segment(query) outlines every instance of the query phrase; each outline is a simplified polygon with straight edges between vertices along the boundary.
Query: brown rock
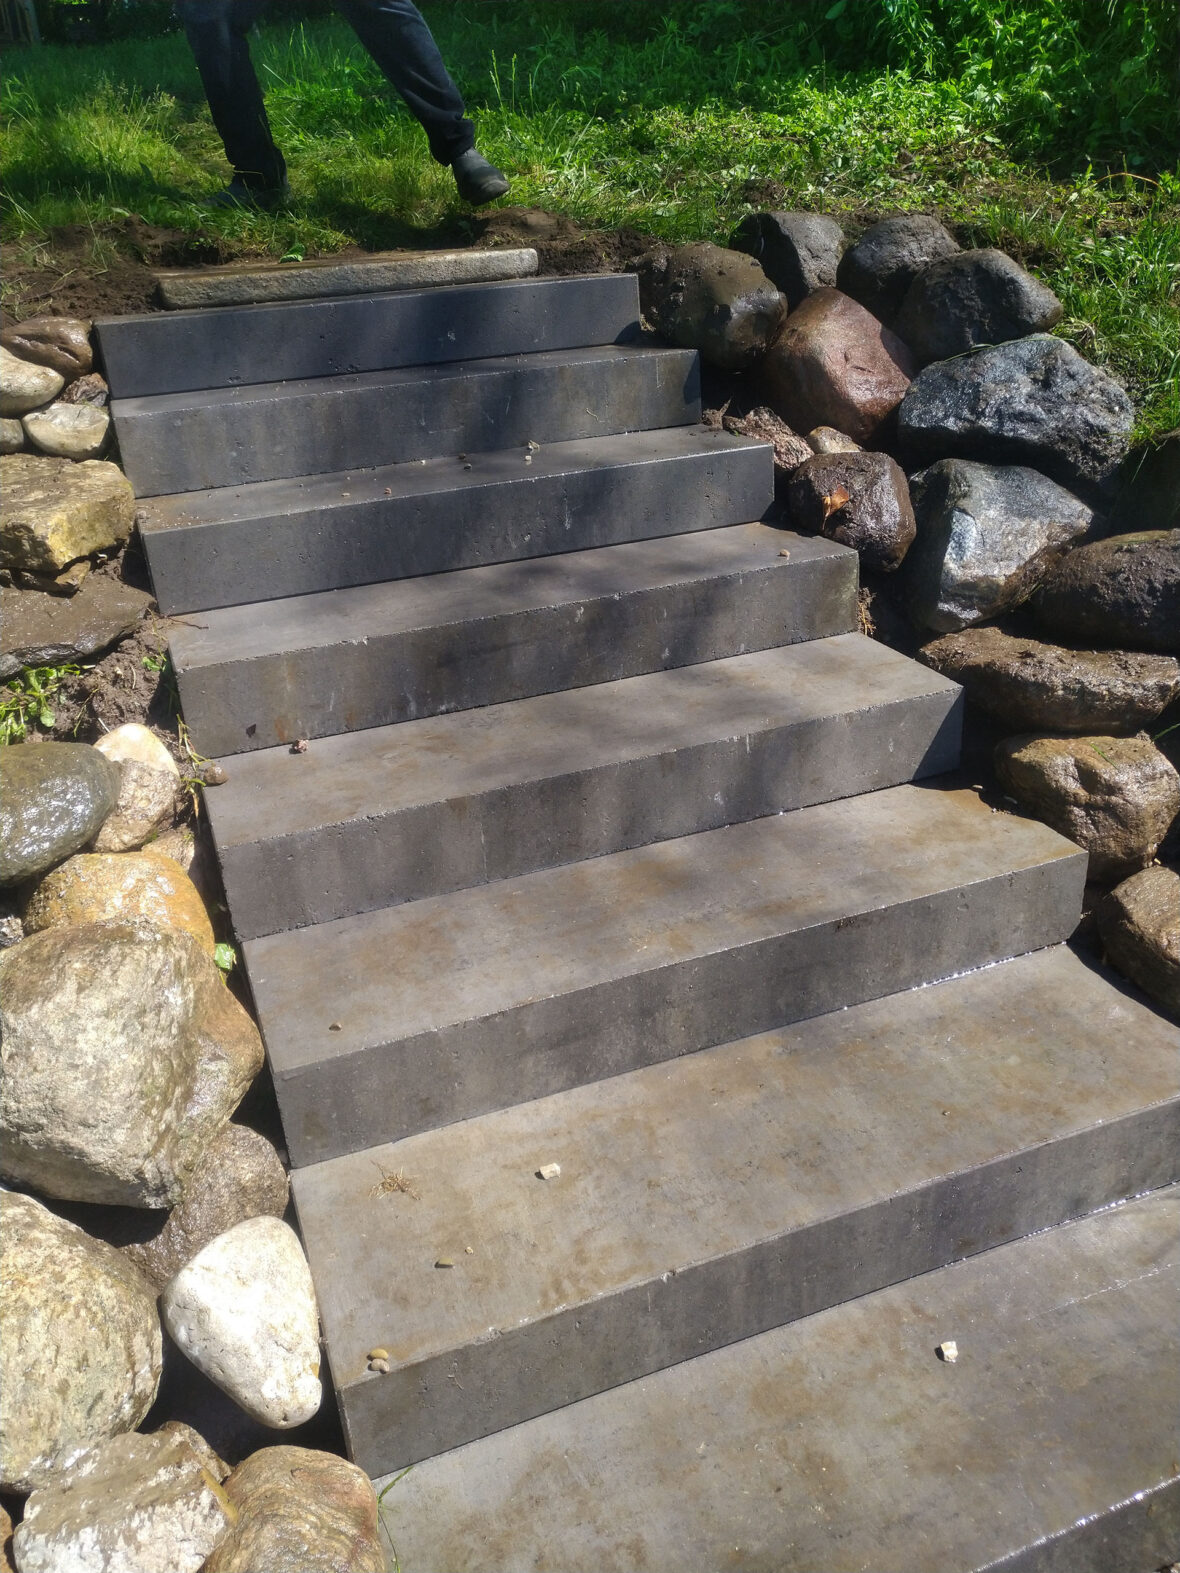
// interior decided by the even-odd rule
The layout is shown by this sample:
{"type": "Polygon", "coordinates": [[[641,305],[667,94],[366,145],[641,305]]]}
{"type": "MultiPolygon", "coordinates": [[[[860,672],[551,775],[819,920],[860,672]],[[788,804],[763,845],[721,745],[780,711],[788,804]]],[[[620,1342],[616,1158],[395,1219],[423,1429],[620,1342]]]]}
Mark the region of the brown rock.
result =
{"type": "Polygon", "coordinates": [[[31,933],[59,925],[99,922],[109,919],[138,918],[190,933],[208,954],[213,955],[215,941],[210,921],[196,888],[171,857],[148,850],[123,854],[78,854],[42,878],[26,898],[23,915],[26,932],[31,933]]]}
{"type": "Polygon", "coordinates": [[[821,425],[806,434],[806,440],[814,453],[819,455],[862,451],[861,446],[832,426],[821,425]]]}
{"type": "Polygon", "coordinates": [[[78,378],[67,386],[60,398],[60,402],[67,404],[89,404],[98,407],[105,407],[109,401],[109,388],[105,379],[96,371],[78,378]]]}
{"type": "Polygon", "coordinates": [[[644,312],[665,338],[678,345],[698,349],[705,360],[722,370],[739,371],[748,368],[761,358],[781,326],[787,305],[755,260],[742,252],[726,250],[708,242],[662,250],[652,255],[639,274],[644,312]]]}
{"type": "Polygon", "coordinates": [[[162,825],[170,821],[176,810],[179,794],[179,780],[175,773],[156,769],[133,759],[121,765],[122,780],[117,804],[95,838],[93,845],[96,852],[125,852],[142,847],[162,825]]]}
{"type": "Polygon", "coordinates": [[[91,322],[85,320],[62,317],[39,316],[27,319],[4,330],[0,335],[0,344],[12,353],[29,362],[49,367],[69,381],[89,373],[94,362],[90,341],[91,322]]]}
{"type": "Polygon", "coordinates": [[[858,551],[865,566],[885,572],[897,569],[915,537],[916,527],[905,474],[891,457],[883,453],[860,451],[813,456],[795,471],[787,492],[791,522],[800,528],[820,533],[858,551]]]}
{"type": "Polygon", "coordinates": [[[128,538],[134,521],[134,494],[130,483],[116,465],[102,460],[75,461],[27,454],[0,456],[0,565],[54,574],[78,558],[119,546],[128,538]]]}
{"type": "Polygon", "coordinates": [[[971,701],[1002,723],[1022,731],[1048,731],[1060,733],[1134,733],[1151,724],[1180,692],[1180,662],[1168,657],[1116,651],[1077,651],[1005,633],[990,625],[943,637],[928,643],[919,654],[922,662],[964,686],[971,701]]]}
{"type": "Polygon", "coordinates": [[[1067,637],[1126,647],[1180,655],[1180,529],[1120,534],[1076,548],[1047,575],[1034,604],[1039,621],[1067,637]]]}
{"type": "Polygon", "coordinates": [[[725,416],[722,423],[727,431],[753,439],[770,442],[774,451],[774,471],[777,491],[802,462],[812,457],[812,450],[806,441],[795,433],[782,419],[766,406],[759,406],[743,416],[725,416]]]}
{"type": "Polygon", "coordinates": [[[1037,817],[1090,852],[1090,878],[1102,881],[1121,879],[1149,864],[1180,809],[1180,774],[1144,734],[1134,738],[1104,737],[1016,737],[999,744],[994,755],[998,774],[1006,789],[1037,817]]]}
{"type": "Polygon", "coordinates": [[[1118,885],[1098,907],[1096,914],[1100,934],[1110,961],[1168,1012],[1180,1017],[1180,874],[1163,867],[1149,867],[1118,885]]]}
{"type": "Polygon", "coordinates": [[[153,603],[151,595],[107,576],[84,576],[73,594],[63,595],[61,584],[48,593],[31,589],[0,591],[0,681],[6,680],[23,666],[57,665],[82,660],[107,648],[129,633],[140,623],[153,603]]]}
{"type": "Polygon", "coordinates": [[[809,430],[818,425],[832,425],[862,444],[873,439],[899,405],[917,368],[908,348],[865,309],[834,288],[814,291],[788,318],[785,327],[766,356],[763,369],[772,405],[795,430],[809,430]]]}
{"type": "Polygon", "coordinates": [[[384,1573],[386,1562],[377,1527],[377,1499],[371,1483],[361,1470],[332,1454],[290,1447],[272,1447],[253,1454],[230,1475],[225,1488],[239,1515],[237,1523],[206,1562],[204,1573],[346,1573],[384,1573]]]}

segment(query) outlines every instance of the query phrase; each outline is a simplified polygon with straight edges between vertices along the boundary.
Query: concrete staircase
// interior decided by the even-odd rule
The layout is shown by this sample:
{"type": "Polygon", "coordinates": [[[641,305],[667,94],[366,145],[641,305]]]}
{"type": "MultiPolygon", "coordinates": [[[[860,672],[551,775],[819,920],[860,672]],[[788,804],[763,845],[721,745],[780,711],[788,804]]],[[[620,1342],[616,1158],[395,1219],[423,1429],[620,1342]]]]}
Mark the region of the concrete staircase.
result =
{"type": "Polygon", "coordinates": [[[143,535],[161,609],[182,616],[170,643],[187,725],[230,778],[206,799],[284,1118],[299,1218],[317,1285],[332,1376],[351,1454],[376,1477],[416,1465],[386,1501],[405,1573],[627,1570],[957,1573],[986,1568],[1147,1572],[1180,1551],[1179,1380],[1168,1346],[1176,1285],[1180,1114],[1173,1028],[1064,946],[1079,918],[1086,857],[1040,824],[993,811],[944,777],[958,762],[960,695],[954,685],[857,633],[855,555],[760,524],[773,494],[769,449],[701,427],[695,355],[642,343],[631,277],[528,281],[112,320],[98,328],[123,458],[144,507],[143,535]]]}

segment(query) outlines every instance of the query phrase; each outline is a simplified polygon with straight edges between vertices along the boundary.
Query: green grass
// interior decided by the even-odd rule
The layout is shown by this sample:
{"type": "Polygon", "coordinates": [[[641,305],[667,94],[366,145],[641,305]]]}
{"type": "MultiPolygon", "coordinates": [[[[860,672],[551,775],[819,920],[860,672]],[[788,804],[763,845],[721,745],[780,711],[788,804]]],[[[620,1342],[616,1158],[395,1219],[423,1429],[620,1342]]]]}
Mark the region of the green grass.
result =
{"type": "MultiPolygon", "coordinates": [[[[469,0],[423,7],[480,126],[481,145],[514,176],[513,200],[567,214],[588,226],[629,226],[668,239],[725,238],[741,215],[773,193],[776,203],[844,215],[850,229],[889,210],[933,209],[977,243],[1002,245],[1035,267],[1065,301],[1064,335],[1127,382],[1146,433],[1180,425],[1180,168],[1177,164],[1177,0],[678,0],[668,2],[469,0]]],[[[193,201],[222,183],[225,168],[182,37],[164,34],[81,48],[50,46],[11,59],[2,147],[7,180],[3,232],[13,248],[38,244],[55,225],[115,221],[128,215],[209,237],[220,254],[302,255],[403,244],[460,211],[448,174],[429,161],[422,137],[343,24],[330,17],[291,18],[263,30],[254,48],[274,127],[290,162],[296,202],[283,216],[207,215],[193,201]]]]}

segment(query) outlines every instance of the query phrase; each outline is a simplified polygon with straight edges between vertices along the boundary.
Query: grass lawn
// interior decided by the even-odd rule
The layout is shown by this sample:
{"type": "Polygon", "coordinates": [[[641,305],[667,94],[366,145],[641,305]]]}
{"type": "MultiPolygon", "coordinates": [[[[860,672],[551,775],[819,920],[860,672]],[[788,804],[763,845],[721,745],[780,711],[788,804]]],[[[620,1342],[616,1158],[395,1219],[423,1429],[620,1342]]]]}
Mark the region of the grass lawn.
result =
{"type": "MultiPolygon", "coordinates": [[[[1180,426],[1180,165],[1177,161],[1177,0],[530,0],[466,0],[422,6],[479,125],[481,147],[512,174],[514,203],[545,208],[597,228],[630,227],[665,239],[725,238],[753,206],[802,207],[842,217],[851,233],[888,211],[934,210],[969,243],[1002,245],[1036,269],[1062,297],[1067,314],[1059,332],[1124,380],[1139,407],[1141,435],[1180,426]]],[[[225,182],[225,164],[182,36],[149,33],[160,8],[144,4],[141,36],[88,46],[47,45],[10,56],[2,137],[5,184],[3,232],[10,260],[52,257],[57,226],[90,226],[95,268],[113,242],[103,227],[136,214],[149,223],[211,238],[216,255],[312,256],[346,248],[402,245],[460,212],[450,175],[430,161],[421,135],[342,22],[276,3],[254,46],[276,136],[288,157],[295,197],[289,212],[273,217],[204,212],[198,203],[225,182]]]]}

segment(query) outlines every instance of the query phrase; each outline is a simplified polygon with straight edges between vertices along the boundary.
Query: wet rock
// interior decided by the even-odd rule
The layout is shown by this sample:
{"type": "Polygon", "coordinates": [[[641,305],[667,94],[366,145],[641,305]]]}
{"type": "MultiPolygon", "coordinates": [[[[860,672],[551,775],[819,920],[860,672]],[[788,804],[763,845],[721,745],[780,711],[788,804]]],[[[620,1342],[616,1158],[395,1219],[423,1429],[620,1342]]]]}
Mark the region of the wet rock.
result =
{"type": "Polygon", "coordinates": [[[1115,536],[1080,547],[1048,574],[1034,603],[1038,621],[1048,629],[1072,638],[1143,650],[1180,654],[1180,531],[1155,531],[1115,536]]]}
{"type": "Polygon", "coordinates": [[[22,919],[28,934],[59,926],[138,918],[191,934],[211,957],[215,948],[211,922],[196,888],[172,858],[149,850],[123,854],[78,854],[44,876],[26,897],[22,919]]]}
{"type": "Polygon", "coordinates": [[[50,316],[39,316],[27,319],[4,330],[0,337],[0,345],[22,360],[50,368],[68,382],[90,372],[93,364],[93,353],[90,341],[91,322],[87,320],[50,316]]]}
{"type": "Polygon", "coordinates": [[[170,750],[148,727],[139,723],[125,723],[102,735],[93,745],[110,760],[121,764],[140,763],[179,779],[179,768],[170,750]]]}
{"type": "Polygon", "coordinates": [[[230,1123],[216,1137],[187,1182],[183,1198],[154,1237],[122,1247],[125,1253],[159,1291],[210,1242],[244,1220],[261,1216],[283,1217],[288,1201],[288,1179],[277,1151],[265,1138],[250,1128],[230,1123]]]}
{"type": "Polygon", "coordinates": [[[130,483],[115,464],[93,459],[77,463],[65,459],[19,454],[0,458],[0,565],[53,574],[79,558],[118,547],[128,538],[134,521],[134,494],[130,483]]]}
{"type": "Polygon", "coordinates": [[[1010,729],[1026,732],[1043,731],[1079,734],[1102,732],[1132,734],[1151,725],[1180,693],[1180,662],[1167,657],[1124,652],[1074,650],[1011,635],[991,626],[939,638],[923,647],[919,659],[943,675],[963,685],[971,701],[1010,729]]]}
{"type": "Polygon", "coordinates": [[[893,459],[882,453],[861,451],[814,456],[795,471],[788,489],[788,506],[792,522],[796,527],[823,534],[857,550],[865,567],[888,572],[898,567],[915,537],[915,522],[905,475],[893,459]]]}
{"type": "Polygon", "coordinates": [[[56,371],[15,356],[0,345],[0,417],[18,418],[54,399],[64,386],[65,378],[56,371]]]}
{"type": "Polygon", "coordinates": [[[120,1252],[58,1218],[31,1197],[0,1191],[0,1314],[4,1331],[0,1345],[0,1487],[25,1492],[43,1486],[75,1462],[84,1450],[140,1424],[154,1400],[161,1372],[162,1338],[152,1289],[120,1252]]]}
{"type": "Polygon", "coordinates": [[[1061,302],[1053,292],[1002,251],[992,248],[960,252],[932,263],[916,276],[908,290],[893,326],[922,362],[943,360],[979,345],[995,345],[1055,326],[1064,313],[1061,302]]]}
{"type": "Polygon", "coordinates": [[[766,406],[759,406],[743,416],[737,417],[726,415],[723,422],[725,430],[736,434],[771,443],[774,451],[774,468],[776,491],[781,491],[782,486],[799,465],[812,456],[812,450],[805,440],[799,436],[778,416],[766,406]]]}
{"type": "Polygon", "coordinates": [[[818,287],[835,287],[837,270],[844,244],[843,230],[836,221],[826,216],[802,212],[779,212],[752,213],[740,222],[731,239],[732,248],[753,256],[771,282],[787,299],[791,311],[818,287]]]}
{"type": "Polygon", "coordinates": [[[1097,908],[1096,915],[1099,931],[1109,960],[1163,1008],[1180,1018],[1180,874],[1161,866],[1144,869],[1116,887],[1097,908]]]}
{"type": "Polygon", "coordinates": [[[997,773],[1005,788],[1037,817],[1090,852],[1090,879],[1119,880],[1149,864],[1180,809],[1180,774],[1144,734],[1137,737],[1016,737],[999,744],[995,756],[997,773]]]}
{"type": "Polygon", "coordinates": [[[106,411],[87,403],[69,403],[58,399],[46,408],[26,414],[22,421],[23,428],[34,447],[44,453],[74,460],[96,459],[103,447],[109,431],[110,419],[106,411]]]}
{"type": "Polygon", "coordinates": [[[19,906],[15,894],[10,891],[2,891],[0,895],[0,950],[6,949],[19,942],[24,936],[24,929],[19,906]]]}
{"type": "Polygon", "coordinates": [[[772,405],[795,430],[808,430],[819,424],[833,425],[860,443],[874,438],[901,402],[916,366],[906,346],[852,299],[833,289],[818,289],[792,313],[763,363],[763,375],[770,392],[772,405]]]}
{"type": "Polygon", "coordinates": [[[724,371],[746,370],[761,358],[785,319],[786,303],[757,263],[746,254],[702,243],[656,252],[639,274],[644,312],[659,332],[673,344],[698,349],[706,362],[724,371]]]}
{"type": "Polygon", "coordinates": [[[1114,530],[1139,532],[1180,528],[1180,428],[1142,445],[1128,454],[1120,473],[1118,493],[1112,514],[1111,525],[1114,530]]]}
{"type": "Polygon", "coordinates": [[[22,1573],[197,1573],[237,1516],[220,1484],[225,1469],[197,1435],[185,1426],[175,1426],[150,1434],[119,1435],[90,1449],[62,1477],[30,1495],[14,1543],[22,1573]]]}
{"type": "Polygon", "coordinates": [[[180,1200],[187,1182],[262,1065],[262,1047],[257,1028],[222,981],[218,968],[191,935],[137,919],[48,928],[0,954],[0,1008],[5,1076],[0,1091],[0,1174],[61,1199],[149,1208],[171,1207],[180,1200]]]}
{"type": "Polygon", "coordinates": [[[311,1275],[300,1242],[290,1227],[277,1218],[262,1215],[237,1224],[204,1247],[167,1285],[161,1297],[161,1309],[168,1332],[183,1353],[251,1416],[272,1427],[288,1428],[305,1422],[318,1411],[321,1400],[318,1315],[311,1275]]]}
{"type": "Polygon", "coordinates": [[[364,1472],[333,1454],[290,1446],[261,1449],[239,1465],[226,1482],[226,1491],[238,1514],[238,1521],[210,1558],[204,1573],[333,1573],[384,1573],[386,1562],[378,1531],[378,1505],[373,1486],[364,1472]]]}
{"type": "Polygon", "coordinates": [[[97,372],[92,372],[79,377],[68,385],[61,395],[60,402],[66,404],[84,404],[103,408],[109,403],[109,387],[105,379],[97,372]]]}
{"type": "Polygon", "coordinates": [[[885,219],[870,227],[856,244],[844,253],[837,274],[836,285],[881,320],[888,322],[897,314],[912,282],[930,264],[957,253],[959,248],[952,235],[934,218],[921,214],[902,214],[885,219]]]}
{"type": "Polygon", "coordinates": [[[19,420],[4,418],[0,420],[0,455],[6,455],[16,453],[22,450],[25,445],[26,439],[23,425],[19,420]]]}
{"type": "Polygon", "coordinates": [[[82,558],[56,574],[35,574],[22,570],[9,570],[14,583],[19,588],[36,590],[50,595],[66,597],[76,594],[91,572],[92,565],[89,559],[82,558]]]}
{"type": "Polygon", "coordinates": [[[24,666],[56,665],[67,662],[78,662],[106,649],[133,631],[154,604],[151,595],[111,577],[82,575],[75,593],[63,596],[64,584],[55,584],[53,590],[0,590],[0,682],[7,679],[24,666]]]}
{"type": "Polygon", "coordinates": [[[163,826],[171,821],[176,811],[179,795],[179,775],[174,766],[171,771],[158,770],[137,761],[131,761],[121,766],[122,776],[118,802],[94,839],[95,852],[124,852],[139,849],[163,826]]]}
{"type": "Polygon", "coordinates": [[[816,427],[806,435],[806,440],[814,453],[821,454],[849,453],[862,451],[861,446],[843,433],[831,426],[821,425],[816,427]]]}
{"type": "Polygon", "coordinates": [[[956,631],[1015,607],[1031,593],[1050,564],[1092,526],[1093,514],[1082,501],[1035,470],[1019,466],[1001,467],[948,458],[913,476],[910,489],[919,536],[907,562],[911,611],[917,624],[944,632],[956,631]]]}
{"type": "Polygon", "coordinates": [[[11,886],[42,873],[86,845],[94,837],[119,797],[121,770],[87,744],[46,743],[10,745],[0,751],[0,886],[11,886]]]}
{"type": "Polygon", "coordinates": [[[932,364],[919,373],[903,399],[898,415],[898,439],[920,463],[952,456],[1031,466],[1067,487],[1089,495],[1109,487],[1128,445],[1134,417],[1130,399],[1112,377],[1089,363],[1064,341],[1040,335],[984,349],[952,360],[932,364]]]}

